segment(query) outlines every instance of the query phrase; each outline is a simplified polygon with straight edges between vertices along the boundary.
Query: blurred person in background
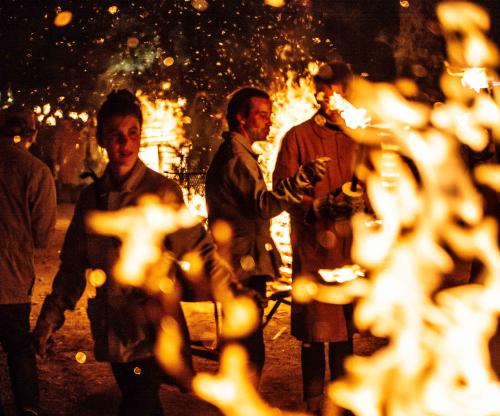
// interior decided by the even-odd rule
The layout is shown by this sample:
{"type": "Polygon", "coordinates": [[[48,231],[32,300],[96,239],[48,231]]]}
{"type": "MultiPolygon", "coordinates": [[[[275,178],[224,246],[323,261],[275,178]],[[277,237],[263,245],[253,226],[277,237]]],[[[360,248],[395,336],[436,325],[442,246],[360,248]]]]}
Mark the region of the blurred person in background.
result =
{"type": "MultiPolygon", "coordinates": [[[[24,107],[12,107],[1,111],[0,116],[0,268],[0,343],[7,356],[7,362],[17,415],[39,415],[39,403],[38,380],[35,353],[30,332],[29,318],[31,307],[31,297],[35,281],[34,258],[34,249],[46,247],[56,222],[56,194],[54,181],[51,172],[45,164],[29,153],[28,149],[36,139],[37,129],[34,112],[24,107]]],[[[0,414],[3,414],[1,402],[0,403],[0,414]]]]}
{"type": "Polygon", "coordinates": [[[59,202],[76,202],[82,184],[80,176],[84,170],[85,152],[85,143],[83,143],[74,121],[70,118],[66,118],[58,121],[54,129],[54,134],[52,138],[51,153],[56,181],[59,202]]]}

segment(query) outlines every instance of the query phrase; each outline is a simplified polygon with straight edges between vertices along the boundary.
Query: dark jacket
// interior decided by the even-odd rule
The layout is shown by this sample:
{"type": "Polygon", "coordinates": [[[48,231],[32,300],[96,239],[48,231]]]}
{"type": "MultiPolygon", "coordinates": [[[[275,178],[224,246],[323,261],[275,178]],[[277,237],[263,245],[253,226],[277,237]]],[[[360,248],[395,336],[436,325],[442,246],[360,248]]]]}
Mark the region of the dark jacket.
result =
{"type": "Polygon", "coordinates": [[[35,278],[34,263],[34,248],[42,248],[46,246],[56,221],[56,192],[53,178],[50,171],[46,165],[26,150],[18,147],[3,137],[0,142],[0,244],[0,304],[29,303],[35,278]]]}
{"type": "MultiPolygon", "coordinates": [[[[146,194],[154,194],[160,196],[163,202],[180,207],[184,203],[181,189],[175,182],[148,168],[139,160],[128,179],[118,188],[112,185],[108,169],[97,182],[83,190],[76,206],[74,215],[67,232],[61,253],[61,264],[54,280],[51,294],[46,297],[37,325],[51,325],[56,328],[62,325],[64,311],[75,307],[84,290],[86,282],[85,274],[88,269],[103,269],[108,277],[105,284],[96,290],[96,297],[88,300],[88,313],[95,344],[95,355],[97,360],[116,362],[127,362],[152,356],[152,350],[155,340],[155,328],[146,318],[146,307],[155,301],[142,290],[118,284],[112,277],[112,268],[117,259],[120,244],[115,238],[92,234],[87,231],[84,222],[87,214],[97,208],[113,211],[136,204],[138,198],[146,194]]],[[[169,250],[175,258],[180,259],[188,252],[196,253],[201,257],[208,285],[211,279],[222,283],[231,279],[231,273],[217,261],[212,241],[202,225],[199,224],[190,228],[182,229],[168,236],[165,241],[165,249],[169,250]]],[[[181,326],[185,325],[180,303],[175,312],[181,326]]],[[[176,271],[179,282],[188,283],[178,267],[176,271]]],[[[210,292],[210,287],[204,289],[200,283],[199,292],[210,292]]]]}
{"type": "Polygon", "coordinates": [[[273,278],[279,276],[281,261],[280,255],[270,234],[270,220],[295,204],[301,201],[301,197],[290,187],[280,186],[273,192],[268,189],[257,161],[258,155],[254,153],[249,142],[241,135],[235,132],[227,132],[223,134],[224,141],[220,146],[212,161],[206,177],[206,197],[209,226],[213,227],[217,221],[224,221],[231,227],[232,237],[227,247],[219,243],[220,252],[225,254],[239,279],[244,280],[251,276],[264,275],[273,278]]]}

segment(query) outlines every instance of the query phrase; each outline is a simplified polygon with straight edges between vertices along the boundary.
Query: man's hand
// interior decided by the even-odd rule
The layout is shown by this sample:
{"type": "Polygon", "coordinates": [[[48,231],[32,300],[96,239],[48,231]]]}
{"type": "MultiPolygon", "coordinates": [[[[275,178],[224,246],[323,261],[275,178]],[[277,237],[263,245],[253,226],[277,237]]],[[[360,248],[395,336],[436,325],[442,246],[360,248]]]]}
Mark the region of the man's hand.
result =
{"type": "Polygon", "coordinates": [[[41,358],[45,358],[50,351],[53,345],[52,335],[54,331],[50,325],[42,324],[40,325],[38,321],[33,333],[33,340],[35,348],[37,353],[41,358]]]}
{"type": "Polygon", "coordinates": [[[348,204],[344,202],[335,202],[335,198],[331,193],[323,197],[317,198],[313,201],[312,207],[314,214],[315,218],[320,219],[331,219],[329,220],[343,219],[351,217],[353,213],[353,208],[348,204]]]}
{"type": "Polygon", "coordinates": [[[331,159],[328,157],[320,157],[306,164],[300,166],[298,171],[294,177],[295,181],[295,185],[300,189],[308,189],[313,187],[318,182],[323,179],[327,172],[327,167],[328,163],[331,159]]]}

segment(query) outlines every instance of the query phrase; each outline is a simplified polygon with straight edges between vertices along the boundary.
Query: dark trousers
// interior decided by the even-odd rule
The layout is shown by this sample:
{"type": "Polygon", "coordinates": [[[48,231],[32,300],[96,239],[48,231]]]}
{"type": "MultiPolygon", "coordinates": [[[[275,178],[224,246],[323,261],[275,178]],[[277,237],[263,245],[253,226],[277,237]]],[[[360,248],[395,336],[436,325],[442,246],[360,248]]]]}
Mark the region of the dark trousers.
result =
{"type": "Polygon", "coordinates": [[[121,399],[118,412],[119,416],[163,416],[163,411],[159,395],[159,391],[163,378],[163,372],[156,360],[153,357],[148,359],[140,360],[124,363],[111,363],[111,368],[121,393],[121,399]]]}
{"type": "MultiPolygon", "coordinates": [[[[265,358],[265,349],[262,322],[264,311],[262,305],[258,305],[259,309],[259,317],[260,321],[258,328],[251,334],[247,337],[242,339],[240,342],[246,350],[249,356],[250,364],[257,373],[259,379],[264,366],[265,358]]],[[[253,276],[242,283],[246,286],[258,292],[264,300],[266,296],[266,276],[253,276]]]]}
{"type": "MultiPolygon", "coordinates": [[[[319,399],[323,394],[325,374],[325,343],[314,342],[312,343],[302,343],[301,358],[303,382],[303,393],[305,401],[313,401],[319,399]]],[[[344,375],[344,371],[343,364],[345,359],[353,353],[353,348],[352,337],[348,341],[328,343],[328,356],[330,373],[330,377],[332,381],[344,375]]]]}
{"type": "MultiPolygon", "coordinates": [[[[30,332],[29,318],[31,306],[28,302],[21,304],[4,304],[0,305],[0,343],[7,356],[7,362],[10,378],[14,400],[18,413],[22,413],[23,410],[31,410],[38,413],[39,399],[38,378],[35,353],[30,332]]],[[[0,415],[3,414],[1,402],[0,403],[0,415]]]]}

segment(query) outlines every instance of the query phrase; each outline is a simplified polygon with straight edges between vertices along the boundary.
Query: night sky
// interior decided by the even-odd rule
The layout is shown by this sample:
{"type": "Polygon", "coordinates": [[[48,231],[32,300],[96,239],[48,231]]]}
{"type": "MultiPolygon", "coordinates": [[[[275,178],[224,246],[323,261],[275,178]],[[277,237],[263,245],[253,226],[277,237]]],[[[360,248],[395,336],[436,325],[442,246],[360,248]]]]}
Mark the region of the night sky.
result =
{"type": "Polygon", "coordinates": [[[398,33],[400,3],[395,0],[288,0],[285,7],[275,8],[264,4],[264,0],[155,0],[131,1],[89,0],[0,0],[0,36],[3,54],[0,64],[0,81],[1,101],[5,101],[7,90],[11,89],[16,99],[32,103],[51,102],[62,96],[66,97],[62,104],[82,109],[100,102],[104,94],[114,87],[140,88],[149,93],[156,92],[163,81],[171,81],[172,94],[189,98],[199,91],[222,96],[244,83],[266,87],[289,68],[302,71],[310,60],[327,60],[340,55],[361,71],[368,60],[368,51],[372,50],[372,42],[382,34],[389,43],[398,33]],[[59,11],[72,11],[72,19],[69,24],[58,28],[53,22],[59,11]],[[110,6],[116,6],[117,12],[111,13],[110,6]]]}

